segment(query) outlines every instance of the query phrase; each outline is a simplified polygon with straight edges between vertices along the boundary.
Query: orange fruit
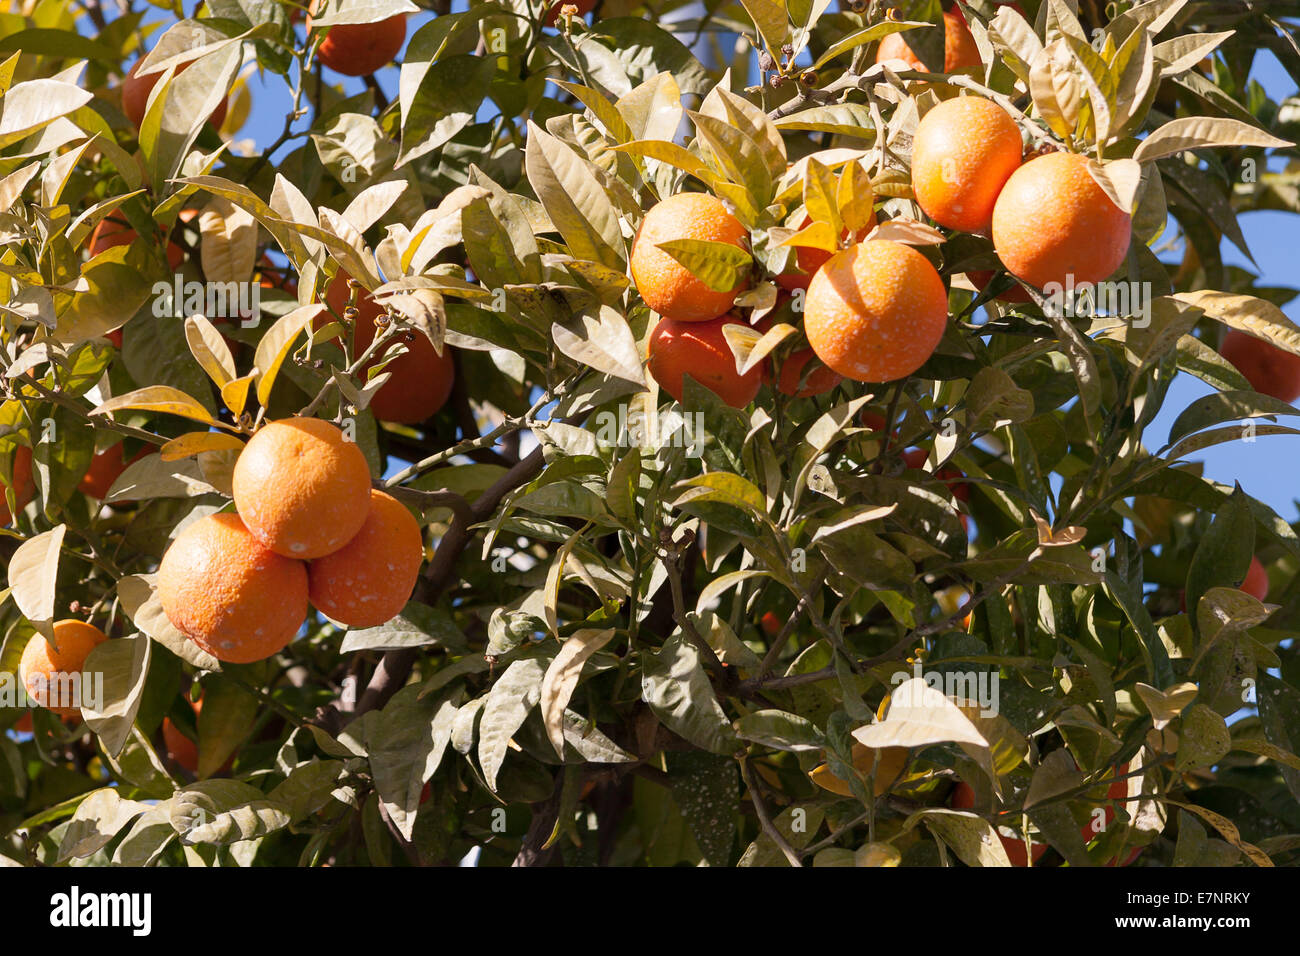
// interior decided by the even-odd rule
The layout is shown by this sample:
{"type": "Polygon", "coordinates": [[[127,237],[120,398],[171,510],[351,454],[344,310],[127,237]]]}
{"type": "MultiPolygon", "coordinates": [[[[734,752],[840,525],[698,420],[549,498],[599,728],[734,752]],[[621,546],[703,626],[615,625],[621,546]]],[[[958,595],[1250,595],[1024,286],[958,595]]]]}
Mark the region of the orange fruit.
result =
{"type": "MultiPolygon", "coordinates": [[[[135,241],[138,235],[123,217],[113,214],[99,221],[91,233],[86,246],[88,254],[91,258],[112,247],[129,245],[135,241]]],[[[179,268],[185,257],[184,249],[174,242],[169,241],[165,253],[168,264],[174,271],[179,268]]],[[[181,211],[178,218],[183,222],[191,222],[198,214],[197,210],[187,209],[181,211]]],[[[121,329],[109,335],[117,334],[115,345],[120,349],[121,329]]]]}
{"type": "Polygon", "coordinates": [[[410,598],[423,560],[423,539],[419,524],[406,507],[385,492],[371,489],[368,513],[360,531],[341,549],[311,561],[308,568],[310,601],[319,610],[334,620],[351,627],[370,627],[384,623],[398,614],[410,598]]]}
{"type": "MultiPolygon", "coordinates": [[[[167,752],[178,765],[192,773],[196,773],[198,764],[198,748],[197,741],[185,735],[173,722],[169,717],[164,717],[162,724],[162,733],[167,752]]],[[[190,704],[197,720],[201,711],[202,700],[190,704]]]]}
{"type": "Polygon", "coordinates": [[[1012,274],[1040,290],[1052,282],[1064,286],[1071,275],[1075,285],[1099,282],[1113,273],[1124,260],[1131,239],[1131,217],[1112,202],[1088,171],[1088,158],[1078,154],[1055,152],[1034,158],[1012,173],[996,200],[992,221],[992,236],[998,256],[1012,274]]]}
{"type": "Polygon", "coordinates": [[[250,532],[237,514],[219,513],[194,521],[174,539],[158,567],[157,592],[162,607],[170,622],[205,651],[225,662],[248,663],[266,659],[293,640],[308,611],[307,565],[267,550],[250,532]]]}
{"type": "Polygon", "coordinates": [[[1290,403],[1300,397],[1300,357],[1259,338],[1237,329],[1230,329],[1224,336],[1219,349],[1220,354],[1239,370],[1256,392],[1290,403]]]}
{"type": "MultiPolygon", "coordinates": [[[[180,766],[193,774],[198,774],[199,748],[196,739],[192,739],[180,730],[169,717],[164,717],[162,724],[162,735],[168,755],[180,766]]],[[[195,717],[196,727],[201,714],[203,700],[201,696],[198,701],[188,701],[195,717]]],[[[233,754],[216,773],[224,773],[230,769],[234,760],[233,754]]]]}
{"type": "MultiPolygon", "coordinates": [[[[1023,837],[1009,835],[1010,827],[1005,834],[1002,827],[994,827],[1012,866],[1017,867],[1025,867],[1030,864],[1023,837]]],[[[973,789],[966,782],[960,781],[952,792],[951,807],[958,809],[970,809],[974,807],[975,797],[973,789]]],[[[1032,860],[1036,863],[1048,849],[1048,844],[1034,842],[1032,846],[1032,860]]]]}
{"type": "MultiPolygon", "coordinates": [[[[876,771],[873,786],[874,795],[879,796],[888,791],[901,777],[908,763],[909,751],[904,747],[885,747],[880,752],[881,758],[878,768],[876,764],[877,750],[854,741],[851,750],[853,766],[864,775],[870,774],[874,767],[876,771]]],[[[808,773],[810,778],[818,787],[842,796],[853,796],[848,782],[833,773],[828,764],[823,763],[808,773]]]]}
{"type": "MultiPolygon", "coordinates": [[[[399,337],[406,345],[406,352],[389,362],[384,368],[391,376],[372,398],[368,409],[380,420],[404,424],[421,424],[442,409],[450,396],[455,381],[455,366],[450,346],[444,344],[441,356],[422,332],[412,330],[407,338],[399,337]]],[[[374,320],[385,312],[366,291],[358,290],[355,346],[358,355],[370,346],[377,332],[374,320]]],[[[327,289],[325,301],[340,317],[349,302],[348,274],[340,270],[327,289]]],[[[367,363],[365,371],[379,363],[377,359],[367,363]]]]}
{"type": "Polygon", "coordinates": [[[1239,589],[1263,602],[1267,598],[1269,590],[1269,579],[1266,571],[1257,557],[1252,557],[1247,573],[1239,589]]]}
{"type": "Polygon", "coordinates": [[[867,240],[837,254],[820,269],[810,285],[805,302],[804,326],[808,341],[822,362],[843,376],[862,382],[884,382],[908,376],[922,366],[937,347],[947,324],[947,294],[942,280],[928,260],[913,248],[890,240],[867,240]]]}
{"type": "MultiPolygon", "coordinates": [[[[933,477],[938,480],[943,481],[954,498],[962,502],[968,502],[970,497],[969,484],[963,480],[965,476],[958,469],[951,467],[944,467],[935,472],[933,477]]],[[[911,449],[904,452],[903,460],[910,469],[923,470],[929,454],[925,449],[911,449]]]]}
{"type": "MultiPolygon", "coordinates": [[[[356,77],[369,75],[392,62],[401,49],[406,37],[406,14],[397,14],[384,20],[372,23],[338,24],[324,29],[328,31],[317,52],[317,59],[326,66],[341,74],[356,77]]],[[[305,25],[308,32],[312,31],[312,19],[309,14],[305,25]]]]}
{"type": "Polygon", "coordinates": [[[809,361],[817,358],[815,353],[810,347],[790,353],[781,363],[776,385],[777,390],[786,395],[796,397],[808,397],[825,393],[836,387],[844,378],[839,373],[819,362],[808,374],[804,384],[799,387],[809,361]]]}
{"type": "Polygon", "coordinates": [[[363,452],[335,425],[318,419],[292,418],[269,423],[258,431],[240,453],[233,470],[233,496],[238,513],[252,535],[267,548],[283,556],[308,560],[326,555],[344,546],[363,526],[370,501],[370,472],[363,452]]]}
{"type": "Polygon", "coordinates": [[[723,325],[738,322],[733,317],[724,316],[708,322],[682,322],[667,318],[662,318],[653,331],[649,341],[648,370],[662,388],[680,402],[684,393],[684,377],[687,373],[698,382],[712,391],[728,405],[741,408],[754,400],[763,382],[763,362],[742,376],[737,372],[735,359],[723,333],[723,325]]]}
{"type": "MultiPolygon", "coordinates": [[[[142,124],[146,113],[150,95],[157,82],[164,74],[160,72],[137,76],[137,71],[143,61],[138,59],[121,83],[122,103],[123,111],[131,122],[138,130],[142,124]]],[[[226,117],[228,105],[224,99],[209,116],[209,122],[214,129],[219,129],[226,117]]],[[[175,75],[179,75],[196,61],[190,61],[176,68],[175,75]]]]}
{"type": "MultiPolygon", "coordinates": [[[[950,73],[963,69],[982,66],[978,47],[963,15],[956,7],[943,14],[945,33],[945,50],[943,72],[950,73]]],[[[907,62],[910,69],[921,71],[928,70],[904,39],[905,33],[894,33],[884,38],[880,43],[875,62],[880,63],[890,60],[902,60],[907,62]]]]}
{"type": "MultiPolygon", "coordinates": [[[[996,301],[1005,302],[1011,304],[1027,304],[1033,301],[1026,290],[1017,283],[995,297],[996,301]]],[[[971,270],[966,272],[967,279],[983,293],[996,274],[994,270],[971,270]]]]}
{"type": "Polygon", "coordinates": [[[744,285],[743,281],[730,291],[720,292],[714,290],[657,245],[674,240],[690,239],[731,244],[740,248],[747,248],[748,232],[717,197],[701,193],[681,193],[659,202],[647,212],[638,229],[632,245],[630,271],[638,292],[648,306],[663,317],[680,322],[702,322],[717,318],[730,310],[744,285]]]}
{"type": "Polygon", "coordinates": [[[95,454],[86,473],[78,484],[78,489],[89,496],[99,499],[105,498],[113,484],[129,465],[149,455],[150,447],[141,448],[129,461],[125,458],[123,443],[119,442],[95,454]]]}
{"type": "Polygon", "coordinates": [[[25,647],[20,660],[19,675],[28,696],[37,704],[65,718],[80,717],[80,704],[75,701],[80,695],[79,685],[84,686],[79,675],[91,650],[108,638],[100,629],[80,620],[69,619],[55,622],[53,627],[54,647],[43,636],[35,635],[25,647]]]}
{"type": "MultiPolygon", "coordinates": [[[[813,276],[822,265],[836,253],[812,247],[796,247],[796,263],[797,271],[786,272],[775,277],[776,284],[790,293],[798,289],[807,290],[813,276]]],[[[854,241],[861,241],[878,223],[873,209],[870,220],[854,237],[854,241]]],[[[805,217],[800,229],[806,228],[812,224],[811,218],[805,217]]],[[[849,237],[846,229],[841,235],[842,241],[849,237]]]]}
{"type": "MultiPolygon", "coordinates": [[[[12,474],[12,487],[14,494],[16,507],[22,508],[31,500],[35,492],[35,488],[32,470],[32,450],[24,445],[18,445],[14,454],[12,474]]],[[[0,525],[6,525],[13,519],[8,509],[5,489],[9,486],[0,480],[0,525]]]]}
{"type": "Polygon", "coordinates": [[[942,226],[968,232],[984,232],[990,227],[995,202],[1003,186],[1020,164],[1022,153],[1020,129],[1007,113],[994,102],[978,96],[962,96],[940,103],[926,113],[917,127],[913,148],[911,178],[916,199],[923,211],[942,226]]]}

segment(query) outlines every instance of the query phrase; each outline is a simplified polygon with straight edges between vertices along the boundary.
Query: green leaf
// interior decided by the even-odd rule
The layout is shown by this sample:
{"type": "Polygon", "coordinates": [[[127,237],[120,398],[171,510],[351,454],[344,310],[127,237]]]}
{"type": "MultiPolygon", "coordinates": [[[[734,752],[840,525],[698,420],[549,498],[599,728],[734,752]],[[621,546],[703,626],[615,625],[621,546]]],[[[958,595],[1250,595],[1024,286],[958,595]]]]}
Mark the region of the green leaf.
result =
{"type": "Polygon", "coordinates": [[[226,779],[210,779],[183,788],[174,799],[170,815],[170,823],[184,845],[191,846],[202,844],[224,846],[261,837],[286,827],[291,819],[288,812],[265,797],[261,791],[247,783],[226,779]]]}
{"type": "Polygon", "coordinates": [[[509,741],[541,698],[541,687],[549,661],[537,658],[525,658],[512,663],[494,683],[486,698],[479,721],[478,759],[487,785],[495,790],[498,775],[506,756],[509,741]]]}
{"type": "Polygon", "coordinates": [[[619,217],[606,191],[586,160],[556,138],[530,122],[525,158],[528,180],[574,256],[579,259],[595,261],[614,269],[623,269],[625,246],[619,224],[619,217]]]}
{"type": "Polygon", "coordinates": [[[1263,132],[1255,126],[1225,117],[1201,117],[1175,118],[1152,132],[1140,143],[1132,157],[1139,162],[1148,162],[1193,149],[1218,147],[1251,146],[1269,148],[1289,147],[1295,144],[1263,132]]]}
{"type": "Polygon", "coordinates": [[[737,765],[730,757],[695,752],[671,754],[668,758],[668,772],[674,798],[707,861],[714,866],[728,866],[731,861],[737,827],[736,815],[740,780],[737,765]]]}
{"type": "Polygon", "coordinates": [[[122,799],[120,791],[113,787],[104,787],[89,794],[77,807],[60,843],[58,857],[60,862],[73,858],[85,858],[102,849],[128,824],[142,813],[150,809],[146,803],[122,799]]]}
{"type": "Polygon", "coordinates": [[[476,111],[487,95],[496,71],[496,60],[489,56],[478,57],[467,53],[448,57],[427,65],[419,77],[416,92],[407,99],[406,92],[408,69],[404,62],[402,73],[403,92],[400,154],[395,166],[399,168],[446,145],[475,120],[476,111]]]}
{"type": "Polygon", "coordinates": [[[348,653],[364,650],[384,650],[435,645],[453,652],[463,652],[467,647],[467,639],[450,615],[445,610],[410,601],[399,615],[378,626],[349,630],[344,637],[339,653],[348,653]]]}
{"type": "MultiPolygon", "coordinates": [[[[800,806],[787,807],[773,819],[773,825],[793,849],[801,850],[811,843],[825,818],[824,811],[816,806],[800,806]]],[[[760,834],[742,854],[737,867],[789,867],[789,863],[774,841],[764,833],[760,834]]]]}
{"type": "Polygon", "coordinates": [[[696,745],[713,753],[729,755],[738,750],[739,742],[715,695],[701,664],[699,651],[678,631],[666,641],[657,653],[644,653],[642,668],[642,698],[668,728],[696,745]]]}
{"type": "Polygon", "coordinates": [[[1287,402],[1252,391],[1218,392],[1195,401],[1181,413],[1170,428],[1169,444],[1173,445],[1185,436],[1215,424],[1245,419],[1278,415],[1300,416],[1300,411],[1287,402]]]}
{"type": "Polygon", "coordinates": [[[1190,563],[1185,586],[1186,604],[1187,608],[1196,608],[1203,594],[1216,585],[1236,584],[1244,579],[1255,551],[1255,522],[1247,503],[1248,496],[1237,486],[1222,507],[1218,509],[1208,530],[1201,538],[1190,563]]]}
{"type": "Polygon", "coordinates": [[[919,810],[908,817],[904,824],[904,829],[910,829],[922,822],[969,867],[1011,866],[1003,845],[996,832],[988,822],[970,812],[932,808],[919,810]]]}
{"type": "Polygon", "coordinates": [[[1204,704],[1198,703],[1188,708],[1181,716],[1181,730],[1178,749],[1175,760],[1175,768],[1181,771],[1211,767],[1219,762],[1231,749],[1230,733],[1223,717],[1204,704]]]}
{"type": "Polygon", "coordinates": [[[794,752],[820,750],[825,747],[825,737],[811,721],[799,715],[777,710],[759,710],[741,717],[733,725],[737,735],[742,739],[757,743],[774,749],[794,752]]]}
{"type": "Polygon", "coordinates": [[[81,706],[88,726],[98,737],[105,752],[114,757],[120,754],[133,729],[149,670],[152,643],[144,636],[134,635],[101,643],[90,652],[83,666],[85,674],[103,675],[102,700],[91,706],[89,700],[81,706]]]}

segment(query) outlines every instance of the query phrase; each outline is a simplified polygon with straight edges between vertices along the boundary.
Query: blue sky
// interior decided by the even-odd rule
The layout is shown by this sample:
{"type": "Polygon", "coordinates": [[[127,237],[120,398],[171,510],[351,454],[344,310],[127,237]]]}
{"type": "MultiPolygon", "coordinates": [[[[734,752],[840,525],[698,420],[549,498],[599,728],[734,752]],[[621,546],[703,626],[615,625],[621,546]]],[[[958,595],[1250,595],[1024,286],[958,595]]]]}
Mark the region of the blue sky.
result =
{"type": "MultiPolygon", "coordinates": [[[[1253,442],[1229,442],[1206,450],[1193,458],[1204,462],[1206,476],[1227,485],[1239,480],[1245,491],[1273,507],[1284,519],[1294,520],[1300,491],[1294,474],[1284,463],[1300,461],[1300,436],[1260,436],[1253,442]]],[[[1256,264],[1252,264],[1240,250],[1226,240],[1221,244],[1225,263],[1259,273],[1265,286],[1296,287],[1297,215],[1280,212],[1259,210],[1239,217],[1243,232],[1256,264]]],[[[1170,426],[1180,412],[1197,399],[1213,392],[1211,387],[1187,374],[1180,374],[1172,384],[1161,412],[1146,432],[1146,445],[1153,450],[1166,443],[1170,426]]],[[[1276,102],[1297,92],[1296,85],[1271,52],[1263,51],[1257,56],[1252,75],[1276,102]]],[[[1294,321],[1300,318],[1300,308],[1294,300],[1282,309],[1294,321]]],[[[1297,426],[1297,420],[1279,420],[1279,424],[1297,426]]]]}
{"type": "MultiPolygon", "coordinates": [[[[1278,466],[1287,461],[1300,461],[1300,436],[1262,436],[1253,442],[1235,442],[1216,446],[1199,453],[1194,460],[1204,461],[1206,476],[1223,483],[1241,482],[1246,491],[1273,507],[1282,517],[1291,518],[1296,515],[1297,485],[1289,469],[1278,466]]],[[[1234,246],[1224,240],[1223,251],[1226,263],[1259,273],[1265,286],[1293,286],[1296,234],[1295,215],[1265,210],[1241,216],[1242,229],[1256,261],[1254,265],[1234,246]]],[[[279,134],[290,99],[287,89],[279,77],[267,77],[268,83],[255,75],[250,82],[254,104],[251,118],[236,138],[249,138],[259,145],[271,142],[279,134]]],[[[1146,433],[1146,447],[1155,450],[1165,443],[1171,423],[1185,407],[1211,391],[1209,386],[1184,373],[1173,382],[1161,413],[1146,433]]],[[[1296,85],[1270,52],[1260,52],[1252,74],[1275,101],[1296,93],[1296,85]]],[[[385,70],[377,79],[390,100],[397,95],[398,70],[385,70]]],[[[327,70],[327,79],[336,83],[343,79],[347,93],[358,92],[365,87],[360,79],[343,78],[327,70]]],[[[409,19],[408,38],[433,16],[423,12],[409,19]]],[[[1300,318],[1294,301],[1283,308],[1292,319],[1300,318]]],[[[465,10],[468,0],[455,0],[453,10],[465,10]]],[[[1167,256],[1181,257],[1181,249],[1174,249],[1167,256]]]]}

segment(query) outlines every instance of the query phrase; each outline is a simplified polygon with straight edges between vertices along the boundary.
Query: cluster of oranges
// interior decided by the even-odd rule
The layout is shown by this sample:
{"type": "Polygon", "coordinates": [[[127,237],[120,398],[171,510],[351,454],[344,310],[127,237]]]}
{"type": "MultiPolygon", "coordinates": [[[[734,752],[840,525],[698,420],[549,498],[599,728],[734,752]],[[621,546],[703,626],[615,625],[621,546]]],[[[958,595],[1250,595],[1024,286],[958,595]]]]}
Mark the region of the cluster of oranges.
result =
{"type": "Polygon", "coordinates": [[[176,536],[159,565],[157,585],[160,603],[170,622],[198,646],[221,661],[247,663],[273,656],[294,638],[307,616],[309,602],[331,619],[351,627],[375,626],[397,615],[411,595],[423,557],[423,535],[415,518],[395,498],[371,488],[369,468],[361,451],[336,425],[316,419],[297,418],[268,423],[248,442],[236,462],[232,481],[236,513],[219,513],[194,520],[176,536]]]}
{"type": "MultiPolygon", "coordinates": [[[[1089,171],[1089,159],[1074,153],[1049,153],[1024,161],[1020,129],[1002,107],[980,96],[962,96],[939,103],[919,122],[913,151],[912,184],[917,203],[932,220],[949,229],[989,236],[1007,272],[1037,289],[1072,277],[1075,285],[1103,280],[1123,262],[1130,242],[1131,215],[1114,204],[1089,171]]],[[[911,246],[893,240],[864,238],[876,223],[872,220],[854,234],[840,236],[849,246],[836,252],[798,246],[793,270],[771,278],[787,293],[806,289],[802,326],[810,348],[792,352],[782,365],[776,386],[788,395],[810,395],[833,388],[843,378],[876,384],[912,375],[930,358],[943,336],[948,319],[948,288],[930,260],[911,246]]],[[[700,240],[748,248],[748,232],[719,199],[706,194],[682,193],[661,201],[646,214],[633,241],[630,268],[636,288],[647,305],[663,317],[649,339],[648,367],[658,383],[680,401],[683,375],[689,374],[733,406],[751,402],[768,373],[759,365],[740,375],[723,332],[725,324],[745,321],[731,312],[747,281],[722,291],[695,275],[664,248],[674,240],[700,240]]],[[[766,315],[754,324],[761,332],[771,320],[766,315]]]]}
{"type": "MultiPolygon", "coordinates": [[[[274,655],[292,640],[307,617],[309,603],[331,619],[350,628],[381,625],[401,611],[412,593],[424,557],[422,531],[414,516],[394,497],[372,488],[366,458],[336,425],[316,419],[297,418],[268,423],[248,442],[237,461],[232,482],[237,513],[219,513],[194,520],[177,535],[158,566],[158,599],[170,622],[198,646],[223,662],[250,663],[274,655]]],[[[94,647],[109,638],[102,630],[82,620],[68,619],[53,623],[52,641],[38,635],[26,644],[19,666],[20,679],[33,702],[68,720],[79,716],[81,702],[65,697],[94,647]]]]}

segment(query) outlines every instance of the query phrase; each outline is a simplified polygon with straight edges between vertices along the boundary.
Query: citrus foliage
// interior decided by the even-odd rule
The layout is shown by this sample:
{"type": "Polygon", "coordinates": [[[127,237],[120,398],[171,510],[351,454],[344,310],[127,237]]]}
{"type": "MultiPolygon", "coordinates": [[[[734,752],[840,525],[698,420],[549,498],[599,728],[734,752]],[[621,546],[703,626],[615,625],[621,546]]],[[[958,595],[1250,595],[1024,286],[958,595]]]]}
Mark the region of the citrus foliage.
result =
{"type": "MultiPolygon", "coordinates": [[[[55,3],[6,18],[0,109],[4,372],[0,457],[9,524],[0,672],[17,673],[29,643],[85,619],[109,635],[85,659],[105,693],[76,717],[5,706],[0,724],[33,730],[0,739],[0,855],[22,863],[438,864],[477,852],[480,864],[1238,865],[1294,862],[1300,841],[1300,598],[1297,526],[1242,490],[1207,481],[1188,457],[1216,443],[1297,432],[1285,364],[1218,353],[1226,329],[1250,348],[1300,355],[1300,331],[1279,308],[1294,296],[1222,261],[1221,239],[1245,248],[1237,216],[1255,208],[1299,213],[1296,98],[1276,103],[1245,77],[1264,46],[1300,77],[1286,22],[1300,7],[1170,0],[988,2],[776,0],[712,2],[693,20],[680,0],[435,2],[335,0],[305,23],[293,3],[219,0],[181,21],[136,3],[119,18],[55,3]],[[237,459],[252,436],[295,414],[335,422],[363,454],[385,504],[416,516],[424,554],[416,590],[398,616],[350,629],[321,612],[368,621],[355,590],[414,560],[409,522],[394,510],[313,574],[308,622],[290,644],[223,663],[191,639],[243,600],[236,630],[301,614],[302,566],[219,593],[244,570],[158,576],[169,542],[256,534],[244,497],[271,515],[320,469],[285,454],[260,471],[237,459]],[[939,130],[913,193],[912,139],[923,116],[956,95],[984,98],[980,122],[1022,136],[1026,162],[988,162],[939,130]],[[1099,280],[1113,265],[1122,303],[1065,313],[1034,283],[1073,269],[1099,280]],[[1167,441],[1146,432],[1180,373],[1216,390],[1179,414],[1167,441]],[[640,271],[632,249],[646,212],[662,201],[702,211],[706,221],[657,227],[640,271]],[[241,141],[240,127],[272,91],[291,104],[276,143],[241,141]],[[1001,215],[987,204],[1018,176],[1035,179],[1001,215]],[[362,85],[341,80],[387,62],[403,22],[404,52],[362,85]],[[978,224],[959,209],[967,192],[982,197],[978,224]],[[999,182],[947,189],[996,166],[999,182]],[[898,356],[862,358],[882,335],[898,356]]],[[[322,493],[342,501],[292,532],[325,539],[363,520],[329,478],[322,493]]]]}

